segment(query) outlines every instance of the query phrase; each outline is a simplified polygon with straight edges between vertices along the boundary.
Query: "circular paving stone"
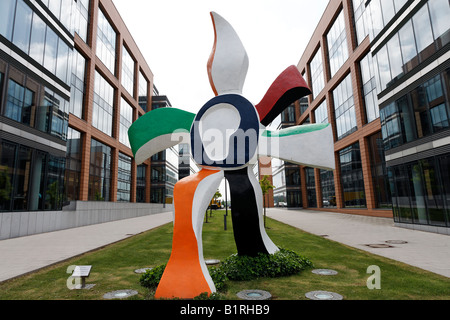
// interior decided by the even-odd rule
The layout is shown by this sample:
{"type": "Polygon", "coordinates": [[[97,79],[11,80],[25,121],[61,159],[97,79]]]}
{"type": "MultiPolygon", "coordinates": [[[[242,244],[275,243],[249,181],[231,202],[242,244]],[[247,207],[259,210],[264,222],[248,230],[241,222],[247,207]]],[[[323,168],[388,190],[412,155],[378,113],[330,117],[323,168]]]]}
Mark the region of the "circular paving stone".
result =
{"type": "Polygon", "coordinates": [[[237,296],[241,299],[246,300],[267,300],[271,298],[272,296],[269,292],[261,290],[244,290],[238,293],[237,292],[237,296]]]}
{"type": "Polygon", "coordinates": [[[103,297],[105,299],[121,299],[130,297],[138,294],[138,292],[133,290],[119,290],[111,292],[105,294],[103,297]]]}
{"type": "Polygon", "coordinates": [[[337,271],[329,269],[316,269],[311,271],[313,272],[312,273],[320,275],[337,275],[338,273],[337,271]]]}
{"type": "Polygon", "coordinates": [[[312,300],[343,300],[343,296],[339,294],[333,292],[323,291],[313,291],[305,294],[306,297],[312,300]]]}

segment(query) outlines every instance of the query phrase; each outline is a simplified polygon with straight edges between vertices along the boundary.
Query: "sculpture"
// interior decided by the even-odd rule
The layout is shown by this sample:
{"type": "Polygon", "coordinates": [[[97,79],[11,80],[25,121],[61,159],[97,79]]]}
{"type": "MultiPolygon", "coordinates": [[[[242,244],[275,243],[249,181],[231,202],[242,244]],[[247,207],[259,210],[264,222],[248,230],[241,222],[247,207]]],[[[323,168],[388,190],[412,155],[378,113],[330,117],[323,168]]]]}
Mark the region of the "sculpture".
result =
{"type": "Polygon", "coordinates": [[[189,142],[194,160],[202,169],[198,173],[181,180],[176,184],[174,191],[174,201],[175,217],[171,255],[155,294],[155,298],[192,298],[205,292],[209,294],[216,291],[203,257],[202,242],[202,230],[204,215],[211,198],[224,177],[228,180],[231,192],[233,229],[238,254],[254,256],[260,253],[274,254],[278,249],[268,236],[263,225],[262,212],[262,191],[252,169],[259,156],[275,157],[292,163],[334,170],[334,151],[331,127],[327,123],[293,127],[277,131],[266,130],[265,126],[269,125],[283,110],[296,100],[311,93],[305,81],[295,66],[288,67],[274,82],[260,103],[255,106],[241,94],[248,68],[248,59],[246,51],[233,27],[217,13],[211,12],[215,34],[214,46],[207,66],[209,80],[215,96],[195,114],[173,108],[156,109],[139,118],[129,129],[129,137],[136,163],[141,163],[156,153],[181,143],[189,142]]]}

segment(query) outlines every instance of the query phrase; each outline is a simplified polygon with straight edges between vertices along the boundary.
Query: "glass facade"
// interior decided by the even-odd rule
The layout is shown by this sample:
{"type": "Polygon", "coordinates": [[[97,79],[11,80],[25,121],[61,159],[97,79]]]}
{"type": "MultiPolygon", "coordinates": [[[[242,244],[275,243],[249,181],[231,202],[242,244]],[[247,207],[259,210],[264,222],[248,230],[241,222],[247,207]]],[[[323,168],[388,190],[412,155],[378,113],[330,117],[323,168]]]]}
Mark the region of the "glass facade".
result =
{"type": "Polygon", "coordinates": [[[366,208],[366,202],[363,176],[361,158],[359,143],[356,143],[340,151],[339,150],[339,155],[341,175],[341,181],[343,193],[343,201],[346,208],[366,208]]]}
{"type": "Polygon", "coordinates": [[[386,150],[398,147],[404,144],[449,128],[449,102],[448,98],[450,93],[450,68],[439,74],[426,81],[422,84],[410,92],[396,100],[381,108],[381,121],[384,146],[386,150]]]}
{"type": "Polygon", "coordinates": [[[32,10],[24,0],[4,0],[0,5],[0,34],[13,43],[17,48],[43,66],[52,74],[57,76],[59,80],[66,84],[70,84],[71,70],[72,65],[71,54],[72,49],[67,42],[62,38],[58,36],[51,26],[47,25],[37,13],[32,10]]]}
{"type": "Polygon", "coordinates": [[[5,140],[0,140],[0,183],[0,211],[37,211],[60,210],[63,204],[65,159],[49,153],[5,140]]]}
{"type": "Polygon", "coordinates": [[[147,169],[147,165],[143,164],[137,166],[137,173],[136,194],[136,202],[141,203],[145,203],[146,201],[146,185],[147,169]]]}
{"type": "Polygon", "coordinates": [[[75,201],[79,199],[81,173],[82,155],[82,146],[81,133],[75,129],[69,128],[68,132],[67,149],[66,160],[65,183],[65,200],[70,201],[75,201]]]}
{"type": "Polygon", "coordinates": [[[74,50],[73,55],[73,62],[71,84],[70,114],[71,113],[79,118],[83,118],[84,107],[85,87],[85,79],[86,63],[86,59],[76,50],[74,50]]]}
{"type": "Polygon", "coordinates": [[[367,124],[379,118],[379,111],[377,93],[377,83],[376,72],[374,67],[373,60],[371,53],[369,53],[360,61],[361,77],[363,87],[362,92],[363,90],[366,118],[367,124]]]}
{"type": "Polygon", "coordinates": [[[389,180],[392,194],[394,218],[396,222],[406,223],[423,224],[437,226],[450,226],[449,176],[450,160],[449,154],[441,156],[423,159],[395,166],[389,168],[389,180]]]}
{"type": "Polygon", "coordinates": [[[148,84],[149,84],[147,80],[141,72],[139,72],[139,94],[138,101],[139,99],[139,104],[144,111],[145,112],[147,112],[148,106],[148,84]]]}
{"type": "Polygon", "coordinates": [[[96,70],[95,76],[94,97],[93,112],[92,121],[92,125],[107,135],[112,136],[113,113],[114,109],[114,89],[96,70]]]}
{"type": "Polygon", "coordinates": [[[315,113],[315,123],[328,123],[328,113],[326,100],[325,100],[316,108],[315,113]]]}
{"type": "Polygon", "coordinates": [[[429,0],[408,20],[404,23],[400,30],[392,35],[387,43],[377,51],[375,57],[377,60],[380,79],[380,92],[397,83],[406,74],[419,64],[424,62],[445,45],[450,42],[450,21],[448,18],[450,15],[450,6],[447,0],[429,0]]]}
{"type": "Polygon", "coordinates": [[[307,167],[306,169],[305,167],[306,186],[307,194],[308,207],[312,208],[317,207],[317,201],[315,183],[315,178],[314,169],[312,168],[307,167]]]}
{"type": "Polygon", "coordinates": [[[132,124],[133,122],[133,109],[131,105],[122,98],[121,97],[120,116],[119,141],[126,146],[130,148],[130,144],[128,136],[128,130],[132,124]]]}
{"type": "Polygon", "coordinates": [[[129,52],[124,45],[122,48],[122,73],[121,77],[123,86],[128,92],[132,96],[134,96],[134,79],[135,63],[129,52]]]}
{"type": "Polygon", "coordinates": [[[119,152],[118,173],[117,199],[117,201],[122,202],[130,202],[131,196],[131,158],[119,152]]]}
{"type": "Polygon", "coordinates": [[[353,94],[353,90],[351,78],[351,74],[349,74],[336,88],[333,92],[334,103],[336,122],[337,134],[338,140],[348,135],[353,132],[357,129],[355,109],[353,94]]]}
{"type": "Polygon", "coordinates": [[[97,38],[97,47],[96,51],[97,55],[106,67],[110,70],[112,74],[115,74],[116,54],[116,33],[103,12],[99,9],[98,15],[97,38]]]}
{"type": "Polygon", "coordinates": [[[111,191],[111,178],[112,172],[111,163],[112,151],[110,147],[92,138],[91,142],[90,159],[89,182],[89,201],[110,201],[111,191]]]}
{"type": "Polygon", "coordinates": [[[370,158],[372,178],[372,182],[374,189],[375,203],[375,207],[383,209],[392,207],[392,201],[388,181],[386,178],[388,175],[385,159],[385,154],[382,136],[380,132],[375,134],[368,137],[368,141],[370,154],[370,158]]]}
{"type": "Polygon", "coordinates": [[[313,99],[317,97],[317,96],[323,89],[325,85],[325,81],[323,67],[323,65],[322,52],[320,47],[317,52],[311,61],[310,65],[311,81],[312,85],[313,99]]]}
{"type": "Polygon", "coordinates": [[[331,77],[333,77],[349,57],[349,54],[347,42],[345,22],[344,16],[344,12],[342,10],[327,35],[328,50],[330,70],[331,77]]]}
{"type": "Polygon", "coordinates": [[[395,15],[399,13],[407,2],[407,0],[372,0],[368,2],[364,0],[352,0],[353,4],[354,16],[358,44],[361,44],[365,37],[369,36],[372,40],[377,37],[381,30],[393,19],[395,15]]]}

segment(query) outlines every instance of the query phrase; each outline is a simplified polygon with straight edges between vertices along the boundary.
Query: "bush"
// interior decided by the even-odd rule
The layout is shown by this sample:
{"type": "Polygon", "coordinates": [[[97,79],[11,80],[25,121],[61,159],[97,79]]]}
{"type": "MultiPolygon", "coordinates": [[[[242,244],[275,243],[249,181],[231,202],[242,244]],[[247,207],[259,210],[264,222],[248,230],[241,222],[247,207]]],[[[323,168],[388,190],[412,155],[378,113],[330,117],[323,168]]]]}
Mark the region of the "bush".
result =
{"type": "MultiPolygon", "coordinates": [[[[268,277],[272,278],[292,275],[296,274],[305,269],[313,266],[312,262],[308,259],[290,250],[284,249],[280,249],[280,251],[272,255],[260,253],[257,257],[241,256],[235,254],[225,259],[219,267],[210,267],[209,272],[218,292],[223,291],[226,286],[226,281],[230,280],[239,281],[247,281],[259,278],[268,277]]],[[[140,277],[140,284],[145,287],[151,289],[156,289],[163,274],[166,264],[148,270],[140,277]]]]}
{"type": "Polygon", "coordinates": [[[308,259],[299,255],[292,251],[285,249],[280,249],[280,251],[272,255],[260,253],[257,257],[241,256],[235,254],[223,261],[220,268],[228,279],[236,281],[247,281],[259,278],[268,277],[272,278],[292,275],[300,272],[300,271],[313,266],[312,262],[308,259]]]}
{"type": "Polygon", "coordinates": [[[148,270],[141,276],[140,281],[141,286],[151,289],[156,289],[161,279],[166,266],[166,264],[163,264],[152,269],[148,270]]]}

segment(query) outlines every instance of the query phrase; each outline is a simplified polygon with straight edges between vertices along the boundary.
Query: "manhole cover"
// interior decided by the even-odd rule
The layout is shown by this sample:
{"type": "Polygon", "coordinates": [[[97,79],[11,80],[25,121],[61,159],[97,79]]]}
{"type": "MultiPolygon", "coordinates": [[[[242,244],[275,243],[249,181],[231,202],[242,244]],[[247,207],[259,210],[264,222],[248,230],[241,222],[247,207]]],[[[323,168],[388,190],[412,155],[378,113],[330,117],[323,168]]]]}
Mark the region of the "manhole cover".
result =
{"type": "Polygon", "coordinates": [[[136,269],[134,272],[138,274],[141,274],[146,272],[147,271],[153,269],[149,267],[150,268],[144,268],[136,269]]]}
{"type": "Polygon", "coordinates": [[[384,242],[387,242],[385,243],[392,244],[405,244],[409,242],[402,240],[389,240],[384,242]]]}
{"type": "Polygon", "coordinates": [[[366,246],[373,248],[393,248],[392,246],[385,244],[366,244],[366,246]]]}
{"type": "Polygon", "coordinates": [[[316,270],[312,270],[312,273],[320,275],[337,275],[338,273],[337,271],[329,269],[314,269],[316,270]]]}
{"type": "Polygon", "coordinates": [[[208,265],[216,265],[220,263],[220,260],[214,259],[208,259],[210,260],[206,260],[205,263],[208,265]]]}
{"type": "Polygon", "coordinates": [[[246,300],[267,300],[271,298],[272,296],[269,292],[261,290],[244,290],[238,293],[237,292],[237,296],[241,299],[246,300]]]}
{"type": "Polygon", "coordinates": [[[323,291],[313,291],[305,294],[305,295],[308,299],[315,300],[343,300],[343,296],[339,294],[333,292],[323,291]]]}
{"type": "Polygon", "coordinates": [[[119,290],[111,292],[105,294],[103,297],[105,299],[121,299],[130,297],[138,294],[138,292],[133,290],[119,290]]]}

